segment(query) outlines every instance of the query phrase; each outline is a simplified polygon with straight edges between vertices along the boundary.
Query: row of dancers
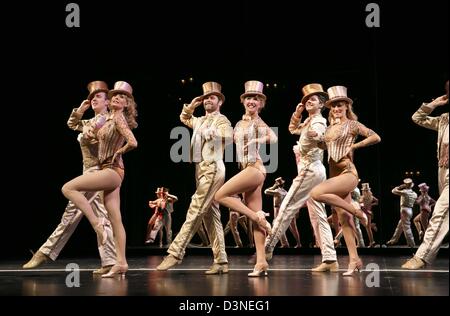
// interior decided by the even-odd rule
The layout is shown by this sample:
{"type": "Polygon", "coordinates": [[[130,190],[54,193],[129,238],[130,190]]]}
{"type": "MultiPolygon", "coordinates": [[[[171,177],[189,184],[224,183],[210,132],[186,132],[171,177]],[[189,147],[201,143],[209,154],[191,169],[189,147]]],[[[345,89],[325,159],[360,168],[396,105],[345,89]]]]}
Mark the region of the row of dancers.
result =
{"type": "MultiPolygon", "coordinates": [[[[405,178],[403,184],[393,189],[392,193],[404,197],[400,202],[400,218],[392,238],[388,240],[387,245],[394,245],[398,242],[403,232],[408,245],[412,247],[416,246],[411,228],[411,219],[416,229],[419,242],[422,240],[436,201],[428,195],[429,187],[425,182],[418,185],[420,196],[413,191],[414,184],[410,178],[405,178]],[[416,204],[419,209],[417,215],[413,218],[413,208],[416,204]]],[[[163,239],[165,234],[166,246],[172,242],[172,214],[174,210],[174,203],[179,199],[174,195],[169,193],[169,189],[164,187],[158,187],[156,193],[157,199],[149,202],[149,207],[154,211],[148,222],[145,244],[153,244],[159,234],[159,248],[164,247],[163,239]]],[[[357,187],[351,192],[352,204],[364,211],[368,219],[365,229],[369,242],[366,247],[372,248],[377,245],[374,238],[374,234],[377,230],[377,225],[373,221],[373,207],[379,204],[379,200],[373,195],[369,183],[361,183],[361,190],[357,187]]],[[[244,248],[239,230],[243,231],[247,239],[247,246],[253,248],[252,221],[230,208],[228,221],[224,228],[224,235],[231,233],[236,248],[244,248]]],[[[272,186],[263,191],[265,195],[273,196],[273,217],[277,218],[282,201],[287,194],[284,187],[285,181],[282,177],[278,177],[272,186]]],[[[332,207],[332,212],[328,217],[328,221],[334,231],[334,247],[341,246],[342,233],[336,211],[332,207]]],[[[289,226],[289,230],[295,240],[294,248],[302,247],[297,222],[298,214],[293,218],[289,226]]],[[[366,245],[359,220],[354,218],[357,247],[364,248],[366,245]]],[[[201,241],[200,246],[206,247],[210,245],[204,226],[200,225],[198,233],[201,241]]],[[[291,247],[285,232],[281,237],[277,246],[284,248],[291,247]]],[[[317,237],[313,235],[313,240],[309,247],[320,248],[316,243],[317,237]]]]}
{"type": "MultiPolygon", "coordinates": [[[[351,194],[358,184],[358,173],[353,161],[354,151],[381,141],[379,135],[358,121],[353,109],[353,100],[347,96],[347,87],[334,85],[325,91],[319,83],[308,84],[302,88],[303,97],[291,117],[288,131],[300,136],[295,149],[298,174],[280,205],[278,215],[271,226],[266,219],[266,214],[262,209],[262,189],[267,173],[259,153],[261,145],[277,143],[277,136],[259,115],[268,100],[263,91],[263,82],[247,80],[244,92],[240,98],[244,108],[243,118],[232,129],[230,121],[219,111],[225,100],[220,84],[213,82],[203,84],[203,94],[182,107],[180,121],[194,130],[191,142],[191,156],[195,164],[196,189],[186,214],[186,219],[179,232],[168,248],[168,254],[156,269],[160,271],[168,270],[182,261],[188,244],[203,222],[210,241],[214,260],[206,274],[228,273],[228,259],[225,249],[224,230],[220,220],[219,204],[248,217],[253,223],[253,237],[256,250],[256,263],[249,277],[266,276],[274,248],[288,228],[301,206],[306,204],[316,240],[322,255],[322,263],[311,271],[337,271],[339,267],[325,208],[326,203],[335,209],[349,253],[349,266],[344,275],[351,275],[362,268],[363,263],[358,255],[355,237],[354,216],[364,225],[368,224],[367,214],[352,203],[351,194]],[[225,182],[224,147],[229,139],[235,142],[239,159],[240,172],[225,182]],[[329,179],[322,162],[324,149],[328,151],[329,179]],[[197,118],[192,114],[202,104],[206,114],[197,118]],[[324,107],[329,109],[328,121],[321,115],[324,107]],[[363,140],[356,142],[357,136],[362,136],[363,140]],[[242,195],[243,201],[235,196],[242,195]]],[[[130,85],[123,81],[116,82],[111,91],[102,80],[88,84],[89,95],[79,108],[73,110],[68,123],[69,127],[80,132],[78,139],[82,148],[84,168],[83,174],[65,184],[61,191],[70,200],[60,225],[24,268],[33,268],[50,258],[54,261],[84,213],[96,232],[102,267],[94,271],[105,277],[124,275],[128,269],[125,253],[125,233],[120,214],[120,186],[125,173],[122,155],[138,146],[132,131],[136,126],[136,106],[130,85]],[[91,120],[82,120],[83,114],[90,105],[96,114],[91,120]]],[[[448,231],[448,112],[436,118],[429,115],[433,110],[448,103],[448,81],[446,82],[446,94],[422,105],[413,115],[413,121],[422,126],[438,131],[438,169],[440,195],[421,245],[413,258],[401,267],[416,270],[433,261],[443,239],[448,231]]]]}

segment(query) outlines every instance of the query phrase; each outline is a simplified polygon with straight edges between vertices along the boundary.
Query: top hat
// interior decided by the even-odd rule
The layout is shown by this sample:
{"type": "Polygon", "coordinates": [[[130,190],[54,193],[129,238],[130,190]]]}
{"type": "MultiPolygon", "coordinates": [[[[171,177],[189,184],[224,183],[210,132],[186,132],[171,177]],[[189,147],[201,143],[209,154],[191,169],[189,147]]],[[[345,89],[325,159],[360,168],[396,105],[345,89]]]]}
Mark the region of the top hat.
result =
{"type": "Polygon", "coordinates": [[[424,189],[422,190],[428,191],[429,187],[426,183],[422,183],[418,185],[418,187],[420,190],[424,189]]]}
{"type": "Polygon", "coordinates": [[[155,193],[168,193],[169,191],[169,189],[164,187],[158,187],[155,193]]]}
{"type": "Polygon", "coordinates": [[[349,102],[351,105],[354,101],[348,97],[347,96],[347,88],[344,86],[334,86],[327,89],[327,94],[328,92],[329,99],[326,103],[326,107],[331,108],[330,104],[334,102],[343,100],[349,102]]]}
{"type": "Polygon", "coordinates": [[[109,93],[108,92],[109,90],[106,82],[102,81],[92,81],[94,82],[90,82],[87,87],[88,91],[89,91],[88,100],[92,100],[96,93],[101,92],[109,93]]]}
{"type": "Polygon", "coordinates": [[[369,183],[362,183],[361,186],[362,184],[361,190],[370,190],[371,189],[369,183]]]}
{"type": "Polygon", "coordinates": [[[285,181],[282,177],[279,177],[275,179],[275,182],[281,185],[282,185],[286,182],[285,181]]]}
{"type": "Polygon", "coordinates": [[[132,94],[133,90],[130,84],[124,81],[118,81],[114,84],[114,88],[108,92],[108,98],[112,98],[115,95],[119,93],[124,94],[133,99],[134,98],[132,94]]]}
{"type": "Polygon", "coordinates": [[[256,95],[260,96],[265,100],[267,99],[266,95],[263,94],[263,89],[264,85],[262,82],[258,81],[248,81],[246,82],[245,83],[245,91],[240,97],[242,103],[243,101],[243,99],[247,96],[252,95],[256,95]]]}
{"type": "Polygon", "coordinates": [[[412,188],[414,185],[413,180],[410,178],[405,178],[403,181],[404,184],[408,185],[412,188]]]}
{"type": "Polygon", "coordinates": [[[323,88],[321,84],[316,83],[312,83],[312,84],[305,85],[302,89],[303,97],[301,101],[302,104],[304,104],[309,97],[313,95],[321,95],[327,98],[328,100],[328,94],[322,90],[324,89],[323,88]]]}
{"type": "Polygon", "coordinates": [[[222,101],[223,102],[225,101],[225,97],[221,92],[221,86],[219,83],[215,82],[207,82],[202,85],[203,91],[202,99],[209,95],[213,94],[219,97],[222,101]]]}

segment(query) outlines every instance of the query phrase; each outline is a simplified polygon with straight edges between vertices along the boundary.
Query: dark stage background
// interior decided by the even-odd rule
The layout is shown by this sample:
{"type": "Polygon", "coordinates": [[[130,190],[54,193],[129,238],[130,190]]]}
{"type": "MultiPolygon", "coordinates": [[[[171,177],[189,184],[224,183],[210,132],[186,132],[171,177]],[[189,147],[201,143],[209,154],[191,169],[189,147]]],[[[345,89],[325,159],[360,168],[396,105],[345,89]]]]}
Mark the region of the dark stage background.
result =
{"type": "MultiPolygon", "coordinates": [[[[430,185],[430,196],[437,198],[436,132],[416,126],[410,118],[422,102],[444,94],[444,83],[448,78],[448,1],[377,1],[381,11],[381,28],[368,28],[365,24],[367,1],[320,1],[310,2],[289,0],[272,2],[246,1],[217,3],[210,1],[167,1],[159,3],[139,1],[80,1],[81,28],[67,28],[65,24],[67,1],[16,5],[5,11],[4,79],[9,83],[3,93],[5,112],[4,182],[1,230],[3,249],[1,256],[29,258],[28,249],[36,250],[56,227],[67,203],[60,190],[64,183],[81,173],[81,156],[75,133],[67,128],[66,121],[73,107],[77,107],[87,95],[86,84],[94,80],[105,80],[112,87],[115,81],[125,80],[133,86],[139,113],[136,135],[140,147],[125,155],[126,174],[121,193],[123,218],[129,247],[143,247],[146,225],[151,212],[147,205],[157,186],[166,186],[180,199],[175,205],[173,229],[175,235],[184,220],[190,197],[195,190],[194,167],[191,163],[172,163],[168,152],[176,140],[170,139],[170,130],[180,125],[179,116],[183,103],[202,93],[201,84],[206,81],[216,81],[222,84],[226,100],[222,111],[234,125],[244,112],[239,100],[246,80],[259,80],[271,85],[264,90],[269,100],[261,116],[269,125],[279,128],[279,161],[277,173],[267,175],[265,187],[272,185],[275,177],[284,176],[288,186],[297,173],[292,148],[298,138],[287,131],[290,116],[301,98],[301,86],[317,81],[327,88],[334,85],[346,85],[360,121],[382,136],[382,143],[356,151],[355,160],[362,182],[370,182],[374,195],[380,199],[380,205],[374,209],[374,220],[378,225],[377,242],[386,241],[393,232],[399,217],[399,199],[389,191],[402,182],[406,172],[413,171],[416,184],[425,181],[430,185]]],[[[61,255],[96,253],[95,235],[85,219],[61,255]]],[[[307,212],[303,209],[298,220],[302,243],[307,246],[312,238],[307,212]]],[[[227,163],[227,179],[238,171],[235,163],[227,163]]],[[[272,200],[264,196],[264,210],[271,210],[272,200]]],[[[223,208],[222,219],[225,224],[228,219],[228,212],[223,208]]],[[[448,112],[448,106],[435,113],[448,112]]],[[[234,246],[229,234],[227,243],[234,246]]]]}

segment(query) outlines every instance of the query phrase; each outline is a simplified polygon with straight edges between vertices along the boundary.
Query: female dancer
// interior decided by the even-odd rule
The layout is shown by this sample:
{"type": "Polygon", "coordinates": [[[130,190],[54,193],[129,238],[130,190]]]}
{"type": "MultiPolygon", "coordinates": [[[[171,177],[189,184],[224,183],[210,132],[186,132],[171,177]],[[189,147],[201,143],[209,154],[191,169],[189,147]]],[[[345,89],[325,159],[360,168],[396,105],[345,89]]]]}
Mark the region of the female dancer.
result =
{"type": "Polygon", "coordinates": [[[243,103],[245,110],[243,117],[237,124],[234,131],[234,141],[236,144],[238,160],[241,171],[224,184],[216,193],[215,198],[219,203],[240,213],[257,223],[253,228],[256,251],[256,264],[253,271],[247,275],[253,277],[267,275],[268,265],[265,256],[265,234],[270,233],[271,229],[270,225],[265,218],[265,214],[262,210],[262,196],[261,191],[266,175],[266,171],[260,156],[259,151],[260,144],[273,143],[277,142],[277,137],[268,125],[259,117],[259,113],[265,105],[266,97],[263,93],[263,83],[258,81],[247,81],[245,84],[245,93],[241,95],[241,102],[243,103]],[[232,196],[242,193],[246,204],[239,199],[232,196]]]}
{"type": "Polygon", "coordinates": [[[364,211],[367,216],[368,220],[367,225],[365,226],[369,240],[369,248],[375,247],[375,243],[372,230],[374,228],[376,232],[376,227],[374,223],[372,223],[373,214],[372,209],[373,206],[378,205],[378,200],[372,193],[370,188],[369,183],[362,183],[362,195],[360,201],[362,206],[362,210],[364,211]]]}
{"type": "Polygon", "coordinates": [[[328,159],[330,171],[330,178],[315,187],[311,192],[311,197],[315,200],[325,203],[335,207],[339,217],[350,258],[347,272],[344,273],[345,276],[352,275],[355,270],[359,271],[362,267],[362,262],[358,255],[355,239],[355,231],[353,223],[352,215],[357,216],[363,225],[367,225],[367,218],[361,210],[354,207],[351,203],[351,193],[357,185],[359,177],[355,166],[353,163],[353,150],[380,142],[381,138],[376,133],[357,121],[357,117],[352,110],[352,105],[353,101],[347,97],[347,88],[343,86],[335,86],[328,89],[329,99],[326,103],[326,107],[330,108],[329,119],[330,124],[325,133],[324,138],[328,152],[328,159]],[[357,135],[365,136],[365,140],[355,143],[357,135]]]}
{"type": "Polygon", "coordinates": [[[419,241],[421,241],[429,223],[429,219],[432,212],[432,209],[436,203],[436,201],[428,195],[429,188],[426,183],[422,183],[418,185],[421,194],[415,201],[420,207],[420,213],[415,217],[413,221],[419,235],[419,241]]]}
{"type": "Polygon", "coordinates": [[[120,213],[120,188],[124,175],[124,165],[122,159],[122,154],[137,147],[137,142],[131,130],[138,126],[135,119],[137,115],[136,106],[132,93],[132,87],[124,81],[117,81],[109,94],[111,112],[103,126],[95,133],[99,143],[99,149],[98,153],[101,171],[82,175],[66,183],[62,189],[63,194],[82,211],[96,231],[100,246],[104,244],[107,236],[103,226],[103,222],[98,219],[83,192],[88,191],[104,191],[104,203],[109,215],[113,230],[117,252],[117,258],[116,263],[108,273],[102,275],[102,277],[112,277],[118,274],[124,276],[128,268],[125,254],[126,236],[120,213]]]}

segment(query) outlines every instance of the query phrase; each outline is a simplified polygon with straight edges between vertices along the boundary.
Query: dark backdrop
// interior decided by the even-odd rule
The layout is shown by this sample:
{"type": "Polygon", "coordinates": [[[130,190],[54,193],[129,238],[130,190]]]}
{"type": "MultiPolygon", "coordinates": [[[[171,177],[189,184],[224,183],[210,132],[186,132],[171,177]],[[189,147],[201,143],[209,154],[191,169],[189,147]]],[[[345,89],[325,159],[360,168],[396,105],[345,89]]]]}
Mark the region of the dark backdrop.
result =
{"type": "MultiPolygon", "coordinates": [[[[77,107],[87,95],[86,84],[94,80],[105,80],[112,86],[115,81],[124,80],[132,84],[139,113],[139,127],[134,131],[140,147],[125,155],[126,175],[121,189],[122,211],[129,247],[143,246],[146,224],[151,212],[147,205],[157,186],[167,186],[180,200],[175,205],[173,229],[175,234],[179,230],[195,187],[194,166],[188,163],[172,163],[168,152],[175,141],[168,138],[172,129],[180,124],[179,115],[182,105],[201,93],[201,84],[206,81],[221,82],[226,99],[222,111],[234,125],[244,112],[238,100],[246,80],[259,80],[270,85],[264,90],[269,100],[261,115],[268,124],[279,128],[279,166],[277,172],[267,176],[265,187],[272,185],[275,177],[284,176],[288,186],[297,172],[291,148],[298,138],[289,134],[287,127],[292,112],[301,98],[301,86],[318,81],[326,88],[335,85],[346,85],[360,121],[377,132],[383,140],[380,144],[357,151],[355,159],[362,182],[370,182],[374,195],[381,199],[374,218],[380,230],[376,235],[377,242],[390,238],[398,219],[398,199],[389,192],[412,170],[417,184],[425,180],[430,186],[430,196],[437,198],[436,132],[417,127],[411,120],[411,116],[421,103],[444,93],[444,83],[448,76],[448,1],[411,2],[407,1],[378,1],[381,11],[381,28],[368,28],[365,24],[367,1],[330,1],[302,2],[291,1],[249,1],[217,3],[210,1],[167,1],[155,4],[138,1],[78,1],[81,11],[81,28],[66,28],[65,23],[67,1],[17,5],[6,11],[4,77],[8,84],[4,96],[5,146],[3,150],[6,188],[3,193],[1,232],[6,256],[28,257],[28,249],[37,249],[55,228],[67,203],[59,189],[64,183],[81,173],[81,156],[75,133],[67,128],[66,121],[73,107],[77,107]],[[183,85],[181,79],[194,79],[183,85]]],[[[85,219],[62,254],[76,254],[83,250],[95,252],[95,235],[85,219]]],[[[298,221],[304,245],[312,239],[307,213],[303,210],[298,221]]],[[[227,163],[227,178],[237,172],[236,163],[227,163]]],[[[271,198],[264,197],[264,210],[271,210],[271,198]]],[[[224,224],[229,218],[225,209],[222,217],[224,224]]],[[[436,112],[448,111],[447,107],[436,112]]]]}

